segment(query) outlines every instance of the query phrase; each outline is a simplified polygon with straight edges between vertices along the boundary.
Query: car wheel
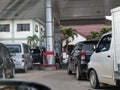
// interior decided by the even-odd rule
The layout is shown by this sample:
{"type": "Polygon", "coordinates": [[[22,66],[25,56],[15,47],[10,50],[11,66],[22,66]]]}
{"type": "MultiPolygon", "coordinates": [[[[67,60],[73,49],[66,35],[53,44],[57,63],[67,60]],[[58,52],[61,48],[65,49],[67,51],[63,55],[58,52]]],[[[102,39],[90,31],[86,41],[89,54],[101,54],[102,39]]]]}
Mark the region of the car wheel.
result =
{"type": "Polygon", "coordinates": [[[6,78],[6,74],[4,68],[2,71],[2,77],[1,78],[5,79],[6,78]]]}
{"type": "Polygon", "coordinates": [[[15,68],[12,69],[12,75],[11,73],[10,78],[14,78],[15,76],[15,68]]]}
{"type": "Polygon", "coordinates": [[[96,72],[93,70],[90,72],[90,83],[92,87],[92,88],[97,89],[100,87],[100,86],[96,72]]]}
{"type": "Polygon", "coordinates": [[[27,71],[27,65],[25,64],[23,71],[25,74],[27,71]]]}
{"type": "Polygon", "coordinates": [[[72,73],[72,72],[69,68],[69,64],[67,67],[67,72],[70,76],[72,73]]]}
{"type": "Polygon", "coordinates": [[[80,67],[76,66],[76,79],[79,80],[80,80],[80,77],[79,68],[80,67]]]}

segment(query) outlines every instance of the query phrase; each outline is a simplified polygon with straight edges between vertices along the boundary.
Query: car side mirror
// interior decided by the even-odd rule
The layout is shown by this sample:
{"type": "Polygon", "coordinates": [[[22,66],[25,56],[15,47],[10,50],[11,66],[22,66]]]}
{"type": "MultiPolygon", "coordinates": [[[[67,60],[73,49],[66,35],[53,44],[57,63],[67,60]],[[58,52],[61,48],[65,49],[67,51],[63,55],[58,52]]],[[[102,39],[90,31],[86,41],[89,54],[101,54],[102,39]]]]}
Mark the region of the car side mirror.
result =
{"type": "Polygon", "coordinates": [[[93,49],[93,51],[96,51],[96,46],[94,44],[93,49]]]}

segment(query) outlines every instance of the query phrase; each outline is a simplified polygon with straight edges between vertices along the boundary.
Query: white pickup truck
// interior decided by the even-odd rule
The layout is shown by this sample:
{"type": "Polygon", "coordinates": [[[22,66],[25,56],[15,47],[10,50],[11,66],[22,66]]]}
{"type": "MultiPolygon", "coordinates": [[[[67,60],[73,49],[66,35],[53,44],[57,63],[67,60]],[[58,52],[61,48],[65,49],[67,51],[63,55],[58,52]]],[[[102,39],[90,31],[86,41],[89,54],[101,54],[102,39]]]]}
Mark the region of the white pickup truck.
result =
{"type": "Polygon", "coordinates": [[[120,86],[120,7],[118,7],[116,8],[111,10],[112,16],[112,32],[108,33],[104,35],[103,36],[100,40],[95,50],[95,51],[91,57],[90,61],[88,65],[88,72],[87,74],[90,81],[90,83],[93,89],[94,88],[99,88],[101,84],[106,84],[113,85],[118,86],[116,85],[120,86]]]}

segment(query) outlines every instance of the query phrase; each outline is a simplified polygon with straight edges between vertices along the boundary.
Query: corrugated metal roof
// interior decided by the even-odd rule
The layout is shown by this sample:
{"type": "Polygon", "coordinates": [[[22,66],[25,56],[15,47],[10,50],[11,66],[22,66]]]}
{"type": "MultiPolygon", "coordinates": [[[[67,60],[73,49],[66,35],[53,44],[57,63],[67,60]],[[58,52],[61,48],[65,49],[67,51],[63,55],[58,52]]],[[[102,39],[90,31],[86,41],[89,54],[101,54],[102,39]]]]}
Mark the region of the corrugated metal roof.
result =
{"type": "Polygon", "coordinates": [[[45,19],[44,8],[44,1],[46,0],[0,0],[0,19],[27,19],[31,18],[44,20],[45,19]]]}

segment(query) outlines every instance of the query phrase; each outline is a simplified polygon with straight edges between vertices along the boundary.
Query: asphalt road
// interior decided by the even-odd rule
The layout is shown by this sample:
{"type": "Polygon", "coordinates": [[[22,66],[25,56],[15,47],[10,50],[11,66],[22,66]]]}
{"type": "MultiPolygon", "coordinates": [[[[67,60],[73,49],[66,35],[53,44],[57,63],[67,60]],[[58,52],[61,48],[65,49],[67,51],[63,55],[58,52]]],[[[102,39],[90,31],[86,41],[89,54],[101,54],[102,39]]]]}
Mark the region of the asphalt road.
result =
{"type": "MultiPolygon", "coordinates": [[[[66,71],[67,70],[58,70],[50,71],[46,71],[35,69],[36,70],[31,70],[26,73],[22,73],[18,72],[20,73],[17,72],[15,78],[16,79],[25,80],[29,81],[36,82],[49,86],[52,90],[94,90],[92,89],[91,88],[91,87],[89,83],[89,81],[85,80],[83,80],[77,81],[74,75],[68,75],[66,71]]],[[[98,90],[115,90],[116,88],[117,87],[106,86],[108,87],[104,87],[98,90]]],[[[118,90],[120,90],[119,88],[118,90]]]]}

